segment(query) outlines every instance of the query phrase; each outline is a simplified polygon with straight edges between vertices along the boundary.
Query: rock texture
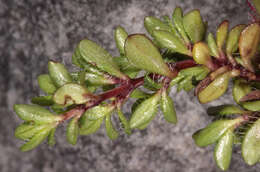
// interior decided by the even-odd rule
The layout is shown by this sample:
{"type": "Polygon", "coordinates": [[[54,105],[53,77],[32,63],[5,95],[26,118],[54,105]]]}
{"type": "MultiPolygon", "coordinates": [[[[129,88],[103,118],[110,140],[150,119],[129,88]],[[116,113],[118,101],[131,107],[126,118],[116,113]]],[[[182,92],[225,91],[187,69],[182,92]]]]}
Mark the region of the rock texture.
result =
{"type": "MultiPolygon", "coordinates": [[[[0,0],[0,113],[1,117],[0,124],[0,172],[33,172],[37,171],[46,172],[67,172],[71,171],[82,172],[88,171],[133,172],[139,171],[146,172],[171,172],[176,171],[191,172],[204,171],[211,172],[220,171],[216,166],[213,159],[213,146],[202,149],[196,147],[191,137],[192,133],[198,129],[205,126],[210,120],[205,111],[206,106],[201,106],[191,93],[182,92],[178,93],[173,89],[171,93],[174,98],[178,114],[178,125],[174,126],[166,123],[160,114],[145,131],[137,131],[129,137],[122,134],[118,140],[112,142],[107,137],[103,128],[96,134],[80,138],[76,146],[70,146],[65,139],[65,127],[60,127],[57,133],[57,143],[54,148],[50,148],[44,143],[34,150],[26,153],[21,153],[18,148],[23,143],[14,138],[14,129],[21,122],[14,113],[12,109],[14,103],[29,103],[30,98],[40,93],[36,81],[37,75],[47,72],[47,61],[51,59],[63,62],[73,71],[70,58],[76,44],[82,39],[87,37],[102,45],[114,55],[118,55],[113,40],[113,29],[118,25],[124,26],[129,33],[145,32],[143,25],[143,18],[148,15],[161,16],[166,14],[170,15],[175,6],[180,6],[186,11],[196,8],[200,9],[202,14],[209,24],[209,30],[214,31],[219,23],[225,19],[230,20],[232,27],[236,24],[248,22],[248,10],[245,0],[189,0],[183,1],[177,0],[74,0],[0,0]]],[[[260,165],[252,167],[247,166],[242,160],[240,149],[235,148],[230,171],[255,172],[259,171],[260,165]]],[[[210,104],[226,103],[232,101],[227,95],[210,104]]],[[[129,112],[129,108],[126,103],[125,109],[129,112]]]]}

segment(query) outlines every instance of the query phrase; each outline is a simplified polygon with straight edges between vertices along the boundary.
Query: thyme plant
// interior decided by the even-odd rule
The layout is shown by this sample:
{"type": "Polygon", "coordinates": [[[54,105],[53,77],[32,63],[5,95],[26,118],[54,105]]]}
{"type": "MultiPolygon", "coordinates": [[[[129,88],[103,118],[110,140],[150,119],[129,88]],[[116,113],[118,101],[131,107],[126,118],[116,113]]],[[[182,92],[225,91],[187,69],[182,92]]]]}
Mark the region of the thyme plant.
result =
{"type": "Polygon", "coordinates": [[[79,67],[77,72],[69,72],[63,64],[53,61],[48,62],[48,73],[38,76],[39,86],[47,95],[32,98],[32,104],[14,104],[14,109],[17,114],[24,122],[15,129],[15,136],[19,139],[25,140],[25,144],[20,147],[21,151],[28,151],[36,147],[47,138],[49,146],[55,144],[55,132],[57,127],[67,121],[67,141],[72,145],[76,144],[79,135],[88,135],[96,132],[104,122],[108,137],[113,140],[119,135],[111,120],[111,116],[117,114],[125,133],[129,135],[136,129],[145,129],[154,118],[160,107],[166,121],[173,124],[177,124],[177,118],[173,101],[169,96],[169,92],[172,87],[177,87],[178,91],[182,90],[189,91],[193,90],[200,103],[207,103],[217,99],[225,93],[229,84],[233,82],[233,98],[237,105],[223,105],[209,108],[207,113],[213,117],[213,122],[193,134],[194,141],[201,148],[215,143],[214,157],[219,169],[228,170],[232,154],[232,148],[235,143],[241,145],[242,155],[247,164],[253,165],[260,161],[260,57],[260,22],[259,18],[260,4],[258,0],[253,0],[248,3],[253,12],[251,15],[253,20],[248,24],[241,24],[229,29],[229,23],[226,19],[218,27],[215,35],[211,33],[206,33],[207,23],[201,17],[199,10],[193,10],[183,15],[182,9],[178,7],[174,9],[172,17],[164,16],[162,20],[154,17],[145,17],[144,25],[151,37],[141,34],[129,34],[120,26],[115,29],[114,35],[116,44],[120,53],[120,57],[112,57],[105,49],[88,39],[81,40],[76,48],[72,57],[73,64],[79,67]],[[122,106],[130,97],[136,100],[132,107],[132,115],[128,120],[122,111],[122,106]]]}

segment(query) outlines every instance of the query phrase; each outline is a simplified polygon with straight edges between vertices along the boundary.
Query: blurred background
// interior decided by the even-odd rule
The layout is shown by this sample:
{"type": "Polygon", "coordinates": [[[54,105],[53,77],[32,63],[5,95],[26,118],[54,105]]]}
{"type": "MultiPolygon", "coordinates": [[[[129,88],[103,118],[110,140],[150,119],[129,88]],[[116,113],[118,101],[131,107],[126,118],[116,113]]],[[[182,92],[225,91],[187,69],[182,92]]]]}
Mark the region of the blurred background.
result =
{"type": "MultiPolygon", "coordinates": [[[[120,24],[130,33],[146,33],[143,26],[143,18],[150,15],[159,17],[165,15],[171,15],[173,10],[177,6],[182,7],[185,12],[195,8],[200,9],[204,19],[208,21],[208,29],[214,32],[219,23],[224,19],[228,19],[232,27],[240,23],[248,23],[248,8],[245,0],[150,0],[72,0],[0,0],[0,117],[0,172],[66,172],[73,171],[77,172],[96,171],[101,172],[105,171],[114,172],[151,172],[155,171],[166,172],[194,172],[203,171],[211,172],[220,171],[216,166],[213,157],[213,145],[203,149],[196,147],[191,136],[198,129],[206,126],[211,119],[206,113],[206,108],[211,105],[217,105],[231,102],[230,91],[218,100],[208,105],[200,105],[192,93],[181,92],[177,94],[175,89],[171,90],[171,95],[174,99],[179,121],[176,126],[166,123],[160,113],[145,131],[135,131],[131,136],[127,136],[122,133],[116,141],[110,141],[106,135],[103,127],[95,135],[80,137],[76,146],[69,145],[66,141],[65,126],[61,126],[56,133],[57,142],[55,146],[51,148],[45,143],[30,152],[23,153],[19,151],[19,146],[24,142],[17,140],[14,136],[14,129],[22,122],[13,111],[13,104],[18,103],[30,103],[30,98],[40,93],[37,83],[37,75],[47,72],[47,63],[50,59],[59,61],[65,64],[71,70],[75,70],[71,63],[71,57],[73,50],[79,41],[85,38],[91,39],[104,47],[113,55],[118,55],[113,38],[113,29],[120,24]]],[[[242,160],[240,148],[235,147],[229,172],[255,172],[260,171],[260,164],[250,168],[242,160]]],[[[124,108],[126,112],[130,111],[127,103],[124,108]]]]}

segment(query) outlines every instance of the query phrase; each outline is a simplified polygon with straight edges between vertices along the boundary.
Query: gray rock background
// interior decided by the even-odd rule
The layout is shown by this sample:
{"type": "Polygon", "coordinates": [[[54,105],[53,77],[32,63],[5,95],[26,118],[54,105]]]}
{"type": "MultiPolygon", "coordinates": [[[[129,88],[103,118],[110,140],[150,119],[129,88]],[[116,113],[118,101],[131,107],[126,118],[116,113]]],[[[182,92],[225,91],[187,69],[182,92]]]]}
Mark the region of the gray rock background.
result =
{"type": "MultiPolygon", "coordinates": [[[[96,134],[79,138],[77,146],[70,146],[65,139],[65,126],[60,127],[56,134],[57,142],[54,148],[49,148],[46,144],[42,144],[35,150],[25,153],[20,152],[18,148],[23,142],[14,138],[14,129],[22,122],[14,113],[12,109],[14,103],[29,103],[30,98],[40,93],[36,81],[37,75],[47,72],[47,63],[49,59],[61,61],[73,70],[70,59],[73,49],[80,40],[87,37],[102,45],[114,55],[118,55],[113,38],[113,29],[118,25],[124,26],[129,33],[145,32],[143,25],[143,18],[148,15],[161,16],[166,14],[170,15],[175,6],[180,6],[186,11],[196,8],[200,9],[203,16],[209,23],[209,30],[214,31],[219,23],[225,19],[230,20],[232,26],[239,23],[247,23],[248,19],[247,14],[248,10],[245,0],[188,0],[184,1],[178,0],[92,0],[0,0],[0,98],[0,172],[33,172],[37,171],[46,172],[61,171],[65,172],[74,171],[78,172],[93,171],[109,171],[114,172],[133,171],[177,171],[190,172],[205,171],[209,172],[220,171],[216,166],[213,159],[213,146],[203,149],[196,147],[191,137],[192,133],[206,125],[210,120],[205,111],[206,106],[201,106],[191,93],[182,92],[178,93],[173,89],[171,93],[175,101],[179,121],[177,126],[167,124],[160,113],[147,130],[134,132],[131,136],[121,135],[118,140],[112,142],[106,137],[104,127],[96,134]]],[[[254,172],[259,171],[260,165],[249,167],[242,161],[240,148],[235,148],[231,166],[229,171],[254,172]]],[[[210,104],[228,103],[232,100],[227,95],[210,104]]],[[[130,112],[126,104],[125,109],[130,112]]]]}

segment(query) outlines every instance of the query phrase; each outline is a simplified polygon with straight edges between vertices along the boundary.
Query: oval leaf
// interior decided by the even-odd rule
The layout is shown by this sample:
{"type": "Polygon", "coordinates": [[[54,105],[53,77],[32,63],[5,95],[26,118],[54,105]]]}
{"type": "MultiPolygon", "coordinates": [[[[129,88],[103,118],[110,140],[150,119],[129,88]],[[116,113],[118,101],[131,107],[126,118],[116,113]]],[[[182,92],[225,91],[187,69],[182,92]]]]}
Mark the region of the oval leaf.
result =
{"type": "Polygon", "coordinates": [[[242,31],[242,30],[247,26],[242,24],[240,25],[235,26],[233,29],[232,28],[228,35],[226,46],[226,50],[227,54],[230,54],[236,52],[238,48],[238,45],[240,34],[242,31]]]}
{"type": "Polygon", "coordinates": [[[214,100],[218,98],[225,93],[226,89],[227,91],[228,84],[230,77],[230,72],[225,72],[227,73],[222,74],[219,76],[198,94],[198,98],[201,103],[207,103],[214,100]]]}
{"type": "Polygon", "coordinates": [[[156,30],[163,30],[171,32],[171,30],[170,26],[169,26],[160,20],[160,19],[150,16],[146,17],[144,19],[144,25],[146,29],[149,33],[151,35],[153,35],[153,31],[156,30]]]}
{"type": "Polygon", "coordinates": [[[111,119],[111,115],[107,115],[105,118],[106,134],[107,132],[108,137],[112,140],[114,140],[118,138],[119,134],[115,129],[112,123],[111,119]]]}
{"type": "Polygon", "coordinates": [[[169,122],[170,123],[176,124],[177,122],[177,118],[176,113],[174,108],[174,104],[171,98],[167,95],[167,91],[165,91],[167,90],[163,91],[161,101],[161,109],[163,113],[165,120],[169,122]]]}
{"type": "Polygon", "coordinates": [[[89,120],[96,120],[110,114],[114,108],[114,106],[112,105],[98,105],[100,106],[96,106],[86,111],[84,115],[86,115],[89,120]]]}
{"type": "Polygon", "coordinates": [[[46,109],[37,105],[16,104],[15,104],[14,107],[14,109],[17,114],[22,120],[27,121],[32,121],[36,123],[37,124],[42,124],[58,122],[58,121],[62,120],[62,116],[54,115],[46,109]]]}
{"type": "Polygon", "coordinates": [[[38,146],[41,142],[43,142],[46,137],[47,137],[50,132],[50,129],[51,131],[52,127],[47,128],[49,127],[45,128],[40,131],[36,134],[26,143],[20,147],[20,150],[23,152],[31,150],[38,146]]]}
{"type": "Polygon", "coordinates": [[[233,97],[236,102],[236,103],[240,104],[240,99],[250,92],[251,92],[252,88],[251,87],[247,81],[242,79],[236,79],[235,81],[234,79],[233,89],[232,91],[233,97]]]}
{"type": "Polygon", "coordinates": [[[80,118],[79,123],[79,127],[80,125],[79,131],[80,135],[88,135],[96,132],[100,127],[103,121],[104,117],[100,118],[96,120],[89,120],[87,116],[85,114],[80,118]]]}
{"type": "Polygon", "coordinates": [[[156,93],[156,94],[149,98],[145,100],[140,104],[137,106],[130,120],[130,128],[137,128],[144,124],[149,122],[153,119],[157,112],[158,108],[157,106],[160,100],[161,96],[161,94],[160,93],[156,93]]]}
{"type": "Polygon", "coordinates": [[[258,23],[253,23],[246,27],[242,32],[239,39],[239,50],[241,57],[243,61],[244,66],[249,70],[253,72],[254,71],[251,60],[253,59],[256,53],[259,46],[260,34],[260,27],[258,23]]]}
{"type": "Polygon", "coordinates": [[[193,44],[194,43],[198,42],[202,40],[203,40],[206,29],[201,16],[199,10],[193,10],[184,15],[183,20],[183,25],[185,30],[189,37],[193,44]]]}
{"type": "Polygon", "coordinates": [[[119,69],[119,68],[113,60],[113,57],[104,49],[91,40],[85,39],[80,42],[78,47],[80,54],[84,60],[88,61],[87,62],[96,66],[102,70],[109,73],[110,74],[118,77],[123,79],[127,79],[127,78],[119,69]]]}
{"type": "Polygon", "coordinates": [[[216,34],[216,39],[217,45],[220,50],[222,50],[222,48],[227,38],[229,24],[230,23],[226,20],[222,22],[218,27],[216,34]]]}
{"type": "Polygon", "coordinates": [[[39,75],[37,79],[38,81],[39,86],[44,92],[48,94],[52,94],[56,91],[56,87],[53,82],[49,75],[47,74],[41,74],[43,75],[39,75]]]}
{"type": "Polygon", "coordinates": [[[229,129],[243,121],[243,119],[241,118],[235,118],[237,119],[228,120],[230,119],[222,120],[214,121],[214,122],[210,124],[205,128],[200,130],[193,134],[193,136],[192,136],[197,146],[204,147],[214,143],[218,140],[219,140],[222,135],[229,129]]]}
{"type": "Polygon", "coordinates": [[[53,128],[50,132],[48,136],[48,145],[50,146],[54,146],[56,142],[55,140],[55,136],[56,128],[53,128]]]}
{"type": "Polygon", "coordinates": [[[246,133],[242,143],[242,155],[245,161],[248,165],[253,165],[260,161],[260,135],[259,137],[260,130],[260,119],[258,119],[246,133]]]}
{"type": "Polygon", "coordinates": [[[37,133],[46,128],[48,128],[48,125],[33,125],[29,123],[24,123],[22,124],[16,128],[15,133],[15,137],[19,139],[26,140],[30,139],[31,138],[37,133]]]}
{"type": "Polygon", "coordinates": [[[188,37],[185,31],[183,24],[183,13],[181,8],[179,7],[175,8],[175,9],[173,13],[172,18],[174,22],[175,26],[182,37],[186,44],[189,44],[190,42],[188,37]]]}
{"type": "Polygon", "coordinates": [[[219,58],[220,55],[218,50],[216,42],[212,33],[209,33],[207,39],[207,43],[211,53],[213,56],[219,58]]]}
{"type": "Polygon", "coordinates": [[[92,98],[93,98],[92,94],[84,87],[78,84],[70,83],[64,85],[56,91],[53,97],[54,102],[61,105],[76,104],[82,104],[86,102],[92,98]]]}
{"type": "Polygon", "coordinates": [[[125,50],[126,56],[128,59],[130,63],[141,69],[147,70],[147,71],[151,72],[156,73],[170,77],[172,76],[172,72],[171,72],[166,64],[165,64],[159,51],[148,38],[144,35],[138,34],[134,34],[136,35],[129,35],[127,39],[125,45],[125,50]]]}
{"type": "Polygon", "coordinates": [[[121,122],[123,126],[125,133],[129,135],[131,134],[131,130],[129,121],[127,119],[119,107],[117,110],[117,112],[119,119],[121,122]]]}
{"type": "Polygon", "coordinates": [[[207,45],[208,44],[206,44],[202,42],[199,42],[195,44],[192,51],[193,58],[196,62],[196,63],[205,65],[206,67],[211,61],[210,51],[209,49],[207,45]]]}
{"type": "Polygon", "coordinates": [[[226,115],[237,114],[241,114],[241,115],[245,113],[246,112],[239,107],[234,105],[221,105],[219,106],[207,108],[209,109],[207,111],[209,115],[226,115]]]}
{"type": "Polygon", "coordinates": [[[72,79],[69,73],[63,64],[57,62],[51,61],[49,61],[48,66],[49,73],[52,80],[54,84],[58,87],[60,87],[65,84],[68,83],[72,82],[72,79]]]}
{"type": "Polygon", "coordinates": [[[232,130],[229,130],[220,138],[215,147],[214,156],[216,162],[219,168],[224,171],[228,169],[229,167],[232,155],[232,150],[234,138],[234,134],[232,130]]]}
{"type": "Polygon", "coordinates": [[[74,117],[69,123],[68,125],[66,134],[67,140],[70,144],[75,145],[77,143],[77,139],[79,134],[78,117],[74,117]]]}
{"type": "Polygon", "coordinates": [[[153,35],[157,43],[159,43],[160,47],[169,49],[169,50],[173,52],[177,52],[183,54],[191,56],[191,53],[184,44],[179,38],[175,36],[171,33],[167,31],[159,30],[157,30],[153,32],[153,35]]]}
{"type": "Polygon", "coordinates": [[[124,55],[125,54],[124,49],[124,47],[125,41],[128,36],[128,34],[123,27],[119,26],[115,29],[114,36],[114,38],[116,42],[116,45],[121,55],[124,55]]]}

